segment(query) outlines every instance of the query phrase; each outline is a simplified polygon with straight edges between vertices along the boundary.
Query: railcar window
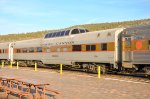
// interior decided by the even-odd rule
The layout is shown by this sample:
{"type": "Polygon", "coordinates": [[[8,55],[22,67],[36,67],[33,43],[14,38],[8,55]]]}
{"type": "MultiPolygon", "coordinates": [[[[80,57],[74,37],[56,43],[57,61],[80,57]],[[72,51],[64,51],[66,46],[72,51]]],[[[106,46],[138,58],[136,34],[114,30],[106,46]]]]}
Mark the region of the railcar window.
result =
{"type": "Polygon", "coordinates": [[[77,29],[73,29],[75,30],[72,30],[71,34],[79,34],[79,30],[77,29]]]}
{"type": "Polygon", "coordinates": [[[50,48],[46,48],[46,52],[50,53],[48,52],[50,52],[50,48]]]}
{"type": "Polygon", "coordinates": [[[150,39],[148,42],[148,48],[150,51],[150,39]]]}
{"type": "Polygon", "coordinates": [[[5,49],[3,49],[3,53],[5,53],[5,49]]]}
{"type": "Polygon", "coordinates": [[[51,37],[55,37],[56,35],[56,31],[54,34],[53,32],[51,37]]]}
{"type": "Polygon", "coordinates": [[[42,47],[37,47],[37,52],[42,52],[42,47]]]}
{"type": "Polygon", "coordinates": [[[80,33],[84,33],[87,32],[83,29],[79,29],[80,31],[80,33]]]}
{"type": "Polygon", "coordinates": [[[45,38],[48,38],[48,34],[47,35],[46,33],[45,38]]]}
{"type": "Polygon", "coordinates": [[[95,51],[96,49],[96,45],[86,45],[86,51],[95,51]]]}
{"type": "Polygon", "coordinates": [[[95,51],[96,49],[96,45],[91,45],[91,51],[95,51]]]}
{"type": "Polygon", "coordinates": [[[69,35],[70,30],[67,30],[65,33],[65,35],[69,35]]]}
{"type": "Polygon", "coordinates": [[[49,33],[48,37],[49,39],[52,35],[52,33],[49,33]]]}
{"type": "Polygon", "coordinates": [[[17,53],[21,53],[21,50],[19,49],[16,50],[17,53]]]}
{"type": "Polygon", "coordinates": [[[86,45],[86,51],[90,51],[90,45],[86,45]]]}
{"type": "Polygon", "coordinates": [[[107,43],[103,43],[102,45],[101,43],[101,49],[102,51],[106,51],[107,49],[107,43]]]}
{"type": "Polygon", "coordinates": [[[72,51],[81,51],[81,45],[73,45],[72,47],[72,51]]]}
{"type": "Polygon", "coordinates": [[[65,32],[66,31],[62,31],[60,35],[60,36],[64,36],[65,32]]]}
{"type": "Polygon", "coordinates": [[[57,32],[56,35],[56,37],[59,37],[61,32],[57,32]]]}
{"type": "Polygon", "coordinates": [[[86,29],[85,31],[88,32],[90,31],[86,29]]]}
{"type": "Polygon", "coordinates": [[[23,54],[24,53],[27,53],[27,49],[22,49],[23,54]]]}
{"type": "Polygon", "coordinates": [[[29,53],[30,53],[34,52],[34,48],[29,48],[29,53]]]}

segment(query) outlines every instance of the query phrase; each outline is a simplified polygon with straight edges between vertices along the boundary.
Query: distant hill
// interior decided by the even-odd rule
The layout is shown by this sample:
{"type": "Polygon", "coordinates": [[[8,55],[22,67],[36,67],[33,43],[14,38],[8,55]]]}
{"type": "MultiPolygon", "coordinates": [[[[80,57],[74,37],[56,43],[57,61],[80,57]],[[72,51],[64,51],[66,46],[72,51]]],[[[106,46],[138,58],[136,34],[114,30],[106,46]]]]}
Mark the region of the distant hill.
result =
{"type": "MultiPolygon", "coordinates": [[[[107,29],[116,28],[125,27],[138,25],[145,24],[150,24],[150,19],[142,19],[142,20],[126,21],[122,22],[118,22],[104,23],[88,24],[81,25],[77,25],[70,27],[67,28],[79,27],[82,27],[88,29],[90,31],[94,31],[107,29]]],[[[46,30],[44,31],[30,32],[18,34],[12,34],[4,35],[0,35],[0,42],[7,42],[21,40],[31,39],[38,38],[42,38],[46,33],[54,31],[58,31],[56,30],[46,30]]]]}

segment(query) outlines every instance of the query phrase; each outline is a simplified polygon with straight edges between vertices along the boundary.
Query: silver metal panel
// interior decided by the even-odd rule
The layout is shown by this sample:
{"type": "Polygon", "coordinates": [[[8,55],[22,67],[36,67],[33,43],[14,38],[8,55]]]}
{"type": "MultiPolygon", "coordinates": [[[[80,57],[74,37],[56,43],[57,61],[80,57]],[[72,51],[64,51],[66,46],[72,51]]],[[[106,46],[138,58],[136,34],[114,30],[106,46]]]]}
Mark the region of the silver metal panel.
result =
{"type": "Polygon", "coordinates": [[[91,62],[106,63],[113,63],[114,61],[114,52],[58,52],[60,53],[54,52],[56,53],[50,53],[43,55],[46,56],[42,58],[43,63],[48,64],[52,64],[50,63],[57,64],[66,63],[70,62],[68,63],[75,62],[91,62]]]}
{"type": "Polygon", "coordinates": [[[125,51],[127,52],[123,52],[123,61],[127,62],[131,62],[131,51],[125,51]]]}
{"type": "Polygon", "coordinates": [[[137,63],[140,64],[145,63],[146,64],[150,64],[150,52],[133,52],[133,60],[132,58],[133,63],[137,63]]]}
{"type": "Polygon", "coordinates": [[[8,54],[0,54],[0,59],[8,59],[8,54]]]}
{"type": "MultiPolygon", "coordinates": [[[[0,49],[9,49],[9,44],[11,43],[7,42],[5,43],[0,43],[0,49]]],[[[9,59],[9,53],[0,53],[0,59],[9,59]]]]}
{"type": "Polygon", "coordinates": [[[42,42],[42,39],[30,39],[32,40],[28,40],[18,41],[14,42],[14,48],[23,48],[36,47],[40,47],[42,42]]]}
{"type": "MultiPolygon", "coordinates": [[[[32,40],[28,40],[18,41],[14,43],[14,48],[25,48],[36,47],[40,47],[42,44],[42,39],[30,39],[32,40]]],[[[15,53],[14,56],[14,60],[41,60],[42,56],[42,53],[15,53]]]]}
{"type": "Polygon", "coordinates": [[[42,58],[42,53],[16,53],[18,54],[14,54],[14,59],[17,60],[41,60],[42,58]]]}

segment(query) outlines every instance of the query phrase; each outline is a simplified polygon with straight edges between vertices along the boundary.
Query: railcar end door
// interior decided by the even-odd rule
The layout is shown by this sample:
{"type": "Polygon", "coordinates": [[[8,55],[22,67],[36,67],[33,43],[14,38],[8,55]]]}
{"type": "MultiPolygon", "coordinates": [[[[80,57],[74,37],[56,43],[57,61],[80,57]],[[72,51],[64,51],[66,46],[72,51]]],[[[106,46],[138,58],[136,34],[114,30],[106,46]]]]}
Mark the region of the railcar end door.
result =
{"type": "Polygon", "coordinates": [[[131,37],[123,37],[123,48],[122,46],[123,50],[123,61],[126,62],[131,62],[132,59],[131,58],[132,53],[131,52],[131,44],[132,46],[131,41],[131,37]]]}

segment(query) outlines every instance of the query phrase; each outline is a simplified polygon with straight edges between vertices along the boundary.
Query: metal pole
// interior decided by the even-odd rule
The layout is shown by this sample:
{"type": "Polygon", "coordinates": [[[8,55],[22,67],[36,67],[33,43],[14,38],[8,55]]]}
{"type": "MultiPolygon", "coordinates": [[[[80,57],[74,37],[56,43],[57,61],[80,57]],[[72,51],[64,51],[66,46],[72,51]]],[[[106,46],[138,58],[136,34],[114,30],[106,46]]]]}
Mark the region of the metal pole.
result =
{"type": "Polygon", "coordinates": [[[37,63],[35,61],[35,71],[37,71],[37,63]]]}
{"type": "Polygon", "coordinates": [[[60,64],[60,73],[62,76],[62,64],[60,64]]]}
{"type": "Polygon", "coordinates": [[[2,62],[2,69],[4,66],[4,62],[2,62]]]}
{"type": "Polygon", "coordinates": [[[100,80],[101,71],[100,66],[98,66],[98,77],[100,80]]]}
{"type": "Polygon", "coordinates": [[[19,69],[19,62],[17,62],[17,69],[19,69]]]}
{"type": "Polygon", "coordinates": [[[12,69],[12,60],[10,63],[10,69],[12,69]]]}

